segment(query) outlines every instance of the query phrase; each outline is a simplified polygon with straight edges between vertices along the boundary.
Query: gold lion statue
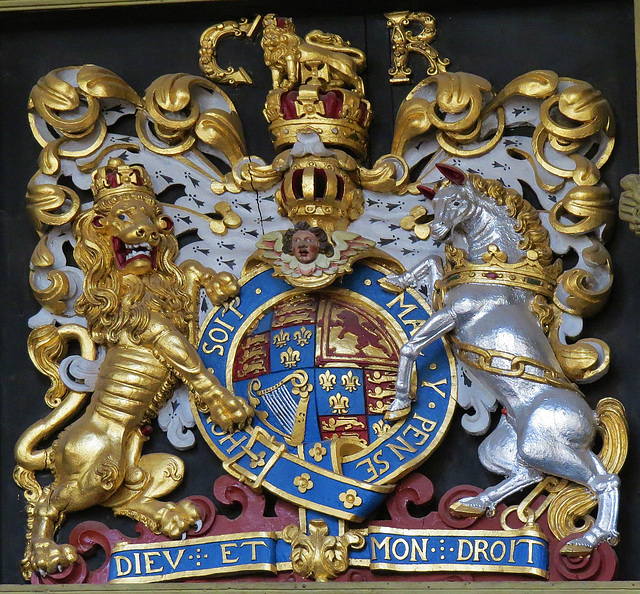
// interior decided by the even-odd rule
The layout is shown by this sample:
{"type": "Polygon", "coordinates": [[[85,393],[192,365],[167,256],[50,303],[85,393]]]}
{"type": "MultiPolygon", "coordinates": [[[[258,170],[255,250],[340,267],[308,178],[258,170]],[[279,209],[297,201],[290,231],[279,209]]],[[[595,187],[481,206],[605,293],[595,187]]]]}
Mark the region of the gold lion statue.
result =
{"type": "Polygon", "coordinates": [[[243,427],[254,413],[247,403],[226,390],[203,364],[192,342],[197,339],[197,310],[201,286],[216,306],[238,294],[236,278],[228,273],[217,273],[192,260],[177,266],[175,262],[179,250],[171,218],[166,215],[154,194],[150,178],[142,166],[128,166],[114,158],[93,173],[92,188],[95,204],[74,221],[74,232],[77,242],[73,255],[85,275],[83,291],[75,306],[76,312],[87,319],[87,329],[75,324],[39,327],[30,334],[29,349],[36,366],[53,380],[45,399],[55,410],[24,432],[16,446],[16,481],[24,488],[28,501],[28,530],[23,572],[27,578],[33,570],[43,575],[58,572],[76,561],[76,550],[69,544],[58,545],[53,539],[66,514],[100,504],[143,523],[155,532],[176,539],[198,523],[199,511],[191,502],[170,503],[157,500],[174,489],[183,479],[184,464],[177,456],[161,453],[142,455],[142,446],[146,439],[144,428],[167,401],[179,379],[189,387],[199,409],[210,414],[213,421],[225,431],[243,427]],[[57,367],[67,351],[67,343],[73,339],[80,343],[82,357],[95,360],[97,345],[102,345],[105,351],[92,396],[66,388],[57,367]],[[50,469],[55,479],[44,489],[36,480],[35,472],[50,469]],[[56,438],[51,446],[37,449],[44,440],[56,438]]]}
{"type": "Polygon", "coordinates": [[[316,84],[323,80],[327,89],[341,88],[346,84],[352,86],[357,93],[364,94],[364,84],[358,73],[366,63],[366,56],[361,50],[353,48],[338,35],[314,30],[306,35],[304,41],[297,35],[292,20],[269,14],[264,17],[263,24],[264,29],[261,44],[266,65],[271,69],[273,88],[289,89],[312,80],[316,84]]]}

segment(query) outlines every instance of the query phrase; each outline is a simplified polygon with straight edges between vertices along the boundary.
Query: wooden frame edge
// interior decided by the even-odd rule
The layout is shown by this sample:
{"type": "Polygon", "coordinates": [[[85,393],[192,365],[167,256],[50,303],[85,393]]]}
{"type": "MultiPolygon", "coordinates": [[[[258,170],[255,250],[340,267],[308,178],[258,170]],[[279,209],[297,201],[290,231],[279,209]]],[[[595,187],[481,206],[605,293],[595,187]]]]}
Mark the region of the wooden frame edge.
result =
{"type": "Polygon", "coordinates": [[[214,2],[222,0],[0,0],[0,12],[14,11],[18,12],[27,11],[43,10],[64,9],[80,9],[119,6],[136,6],[158,4],[166,4],[192,2],[214,2]]]}

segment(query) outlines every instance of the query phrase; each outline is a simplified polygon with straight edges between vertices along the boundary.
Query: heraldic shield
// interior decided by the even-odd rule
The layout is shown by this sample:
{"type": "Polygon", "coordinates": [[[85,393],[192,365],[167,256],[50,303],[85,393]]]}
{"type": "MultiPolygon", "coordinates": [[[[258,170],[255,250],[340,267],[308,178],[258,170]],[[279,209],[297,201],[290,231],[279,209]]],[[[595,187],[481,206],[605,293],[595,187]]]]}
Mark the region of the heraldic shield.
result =
{"type": "Polygon", "coordinates": [[[307,508],[347,520],[361,522],[381,503],[397,480],[421,463],[437,446],[448,428],[455,404],[455,367],[449,350],[441,341],[431,346],[416,368],[417,404],[410,416],[394,422],[385,420],[384,414],[394,395],[400,349],[415,328],[421,327],[429,316],[427,302],[415,291],[398,296],[385,292],[377,281],[385,276],[385,267],[361,263],[349,274],[329,288],[311,293],[292,288],[284,281],[273,282],[271,269],[250,276],[232,306],[213,312],[200,340],[201,359],[218,375],[225,374],[235,393],[247,398],[257,412],[250,429],[230,435],[217,429],[204,411],[199,413],[199,427],[230,473],[252,485],[260,485],[307,508]],[[345,500],[345,492],[353,493],[352,498],[345,500]]]}
{"type": "Polygon", "coordinates": [[[26,430],[15,445],[15,479],[27,498],[27,543],[21,571],[32,583],[130,583],[198,579],[331,580],[475,577],[551,580],[613,579],[618,538],[619,474],[627,455],[628,431],[624,406],[615,398],[602,398],[592,409],[580,388],[606,374],[612,355],[604,340],[580,337],[583,318],[602,309],[612,287],[611,261],[604,245],[614,218],[614,202],[599,172],[612,153],[615,133],[611,106],[591,84],[544,70],[525,72],[499,91],[475,73],[453,72],[432,46],[436,21],[424,12],[385,14],[393,51],[392,83],[409,81],[408,51],[418,51],[429,63],[428,75],[400,103],[389,153],[366,165],[373,108],[365,93],[366,54],[336,34],[313,30],[300,38],[293,21],[273,14],[212,25],[201,36],[200,67],[206,77],[171,73],[154,80],[142,97],[114,72],[92,65],[56,69],[37,82],[29,102],[31,128],[44,151],[27,193],[29,214],[41,238],[31,260],[31,287],[42,309],[30,319],[29,354],[52,383],[44,398],[52,412],[26,430]],[[235,44],[259,37],[271,81],[263,111],[276,155],[271,164],[248,152],[238,110],[219,86],[251,83],[248,72],[217,65],[218,42],[233,35],[235,44]],[[488,434],[472,457],[502,480],[485,489],[460,484],[443,493],[424,518],[415,515],[437,492],[431,480],[415,471],[439,451],[460,404],[462,428],[474,436],[488,434]],[[242,507],[238,518],[226,517],[205,494],[190,495],[175,504],[165,500],[191,471],[204,475],[221,462],[224,473],[213,485],[217,501],[242,507]],[[78,524],[63,544],[55,536],[68,515],[99,505],[139,522],[135,539],[95,521],[78,524]],[[196,470],[175,454],[144,450],[156,423],[176,450],[187,451],[201,438],[216,456],[201,447],[196,470]],[[107,557],[100,568],[90,568],[84,555],[98,545],[107,557]],[[119,132],[128,120],[136,134],[119,132]]]}

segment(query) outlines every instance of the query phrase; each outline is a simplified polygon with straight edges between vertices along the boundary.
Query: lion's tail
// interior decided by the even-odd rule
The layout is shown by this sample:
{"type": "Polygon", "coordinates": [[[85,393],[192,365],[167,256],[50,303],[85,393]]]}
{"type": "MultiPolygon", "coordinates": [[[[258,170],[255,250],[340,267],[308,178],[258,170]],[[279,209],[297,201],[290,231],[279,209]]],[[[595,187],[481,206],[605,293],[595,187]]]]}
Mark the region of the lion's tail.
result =
{"type": "Polygon", "coordinates": [[[305,41],[328,50],[346,54],[352,57],[357,68],[360,69],[366,64],[366,56],[364,52],[356,48],[350,47],[349,42],[345,42],[340,35],[329,33],[325,33],[319,30],[314,30],[305,35],[305,41]]]}
{"type": "Polygon", "coordinates": [[[44,418],[36,422],[23,433],[16,443],[14,454],[18,467],[15,472],[24,477],[24,481],[16,479],[19,485],[26,491],[32,483],[19,469],[30,472],[49,468],[52,445],[44,449],[37,449],[38,445],[55,434],[77,414],[87,398],[87,394],[70,390],[64,384],[60,376],[58,367],[61,359],[66,355],[68,341],[77,340],[80,344],[82,357],[95,361],[96,353],[95,346],[87,330],[81,326],[74,324],[69,324],[61,327],[50,325],[39,327],[32,331],[28,340],[29,353],[35,366],[51,380],[51,386],[45,396],[46,403],[54,409],[44,418]]]}
{"type": "MultiPolygon", "coordinates": [[[[571,483],[558,493],[549,506],[548,515],[548,524],[557,539],[562,539],[569,535],[585,531],[589,529],[593,523],[593,518],[587,515],[597,504],[597,497],[592,491],[582,486],[571,483]]],[[[605,398],[598,402],[596,411],[599,419],[603,445],[598,457],[608,473],[617,474],[623,466],[628,450],[628,428],[624,406],[615,398],[605,398]]]]}

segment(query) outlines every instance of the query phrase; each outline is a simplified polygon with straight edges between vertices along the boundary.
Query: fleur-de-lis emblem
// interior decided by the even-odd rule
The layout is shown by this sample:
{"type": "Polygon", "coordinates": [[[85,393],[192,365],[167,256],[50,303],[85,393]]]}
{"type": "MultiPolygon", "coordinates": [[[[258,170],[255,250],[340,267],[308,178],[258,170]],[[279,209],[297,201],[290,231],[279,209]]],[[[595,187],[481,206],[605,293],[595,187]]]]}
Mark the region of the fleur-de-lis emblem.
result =
{"type": "Polygon", "coordinates": [[[322,374],[318,377],[320,385],[324,390],[328,391],[332,390],[336,383],[337,379],[335,375],[328,370],[322,374]]]}
{"type": "Polygon", "coordinates": [[[309,474],[307,473],[303,473],[299,476],[295,476],[293,483],[298,489],[299,493],[304,493],[309,490],[313,488],[314,484],[309,474]]]}
{"type": "Polygon", "coordinates": [[[391,429],[390,425],[386,424],[383,420],[380,420],[372,425],[372,428],[376,436],[380,436],[385,434],[386,433],[391,429]]]}
{"type": "Polygon", "coordinates": [[[286,345],[290,338],[290,334],[281,329],[281,331],[273,337],[273,344],[278,348],[282,348],[286,345]]]}
{"type": "Polygon", "coordinates": [[[300,330],[296,331],[293,335],[294,338],[297,342],[298,346],[302,347],[307,345],[310,341],[312,334],[313,333],[304,326],[302,326],[300,330]]]}
{"type": "Polygon", "coordinates": [[[332,407],[334,414],[348,414],[350,402],[349,398],[338,393],[339,394],[333,395],[329,398],[329,405],[332,407]]]}
{"type": "Polygon", "coordinates": [[[352,392],[356,390],[358,386],[362,386],[358,377],[354,375],[351,369],[347,374],[343,375],[341,379],[341,384],[347,391],[352,392]]]}
{"type": "Polygon", "coordinates": [[[296,367],[298,362],[300,362],[301,358],[300,352],[292,349],[290,346],[285,352],[281,353],[280,362],[288,369],[296,367]]]}

